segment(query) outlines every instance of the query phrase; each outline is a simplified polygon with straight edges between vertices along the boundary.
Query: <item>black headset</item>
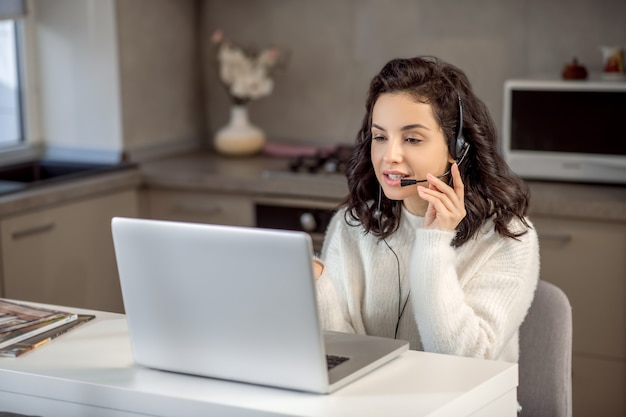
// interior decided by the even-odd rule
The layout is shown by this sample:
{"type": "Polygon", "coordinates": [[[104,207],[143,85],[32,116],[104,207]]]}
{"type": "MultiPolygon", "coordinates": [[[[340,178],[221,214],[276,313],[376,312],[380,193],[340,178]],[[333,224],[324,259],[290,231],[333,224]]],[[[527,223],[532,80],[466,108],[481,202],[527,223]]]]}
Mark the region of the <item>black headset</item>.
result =
{"type": "Polygon", "coordinates": [[[454,149],[454,155],[452,155],[455,159],[458,164],[460,164],[466,156],[469,150],[470,145],[465,139],[463,133],[463,110],[462,101],[460,95],[458,95],[458,109],[459,117],[458,121],[456,134],[454,138],[454,143],[449,143],[449,148],[450,150],[454,149]]]}

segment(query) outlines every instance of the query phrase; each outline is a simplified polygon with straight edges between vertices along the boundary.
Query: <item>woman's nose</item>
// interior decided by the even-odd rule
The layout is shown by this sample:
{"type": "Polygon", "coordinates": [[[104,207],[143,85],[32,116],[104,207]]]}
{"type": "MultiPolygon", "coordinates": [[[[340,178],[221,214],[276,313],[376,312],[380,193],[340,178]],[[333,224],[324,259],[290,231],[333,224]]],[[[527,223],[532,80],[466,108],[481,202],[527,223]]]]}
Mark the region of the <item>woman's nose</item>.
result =
{"type": "Polygon", "coordinates": [[[401,162],[403,157],[401,143],[397,140],[389,140],[387,148],[384,157],[385,162],[390,163],[397,163],[401,162]]]}

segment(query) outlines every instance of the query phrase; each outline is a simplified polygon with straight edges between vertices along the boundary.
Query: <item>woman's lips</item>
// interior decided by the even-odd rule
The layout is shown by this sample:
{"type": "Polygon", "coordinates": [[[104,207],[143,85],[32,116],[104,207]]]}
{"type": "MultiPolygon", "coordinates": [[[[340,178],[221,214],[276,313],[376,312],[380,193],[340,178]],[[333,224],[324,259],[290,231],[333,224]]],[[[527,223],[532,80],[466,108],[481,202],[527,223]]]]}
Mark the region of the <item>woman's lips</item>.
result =
{"type": "Polygon", "coordinates": [[[384,179],[387,184],[391,186],[399,186],[400,184],[400,180],[407,177],[407,175],[402,173],[394,172],[386,172],[382,175],[384,175],[384,179]]]}

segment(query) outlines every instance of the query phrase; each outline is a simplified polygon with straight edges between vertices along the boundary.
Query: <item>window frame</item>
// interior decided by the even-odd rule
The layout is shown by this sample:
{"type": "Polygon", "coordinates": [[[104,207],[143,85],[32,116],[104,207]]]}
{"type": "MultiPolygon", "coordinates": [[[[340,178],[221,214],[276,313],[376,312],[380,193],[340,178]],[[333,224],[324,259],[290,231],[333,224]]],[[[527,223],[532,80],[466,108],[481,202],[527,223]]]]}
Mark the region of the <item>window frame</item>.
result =
{"type": "Polygon", "coordinates": [[[12,19],[16,24],[14,25],[16,38],[18,91],[19,99],[21,134],[21,139],[19,143],[0,146],[0,163],[7,160],[26,159],[41,156],[43,147],[41,135],[40,104],[38,89],[38,76],[36,12],[34,0],[27,0],[27,12],[25,16],[12,19]]]}

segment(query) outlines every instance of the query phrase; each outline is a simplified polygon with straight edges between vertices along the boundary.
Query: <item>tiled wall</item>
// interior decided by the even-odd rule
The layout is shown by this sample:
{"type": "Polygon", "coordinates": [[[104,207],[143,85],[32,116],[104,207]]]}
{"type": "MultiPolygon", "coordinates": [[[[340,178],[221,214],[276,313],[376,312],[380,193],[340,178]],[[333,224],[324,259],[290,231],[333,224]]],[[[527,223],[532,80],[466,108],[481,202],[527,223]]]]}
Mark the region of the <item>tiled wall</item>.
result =
{"type": "Polygon", "coordinates": [[[362,119],[364,99],[370,78],[392,57],[428,54],[436,55],[464,69],[478,92],[490,109],[497,125],[501,126],[502,88],[504,80],[538,74],[559,77],[562,67],[575,56],[591,71],[601,71],[600,46],[608,44],[626,46],[626,1],[618,0],[202,0],[202,40],[207,126],[210,134],[228,121],[229,98],[219,84],[209,54],[211,33],[218,28],[223,29],[227,37],[239,43],[260,47],[272,45],[290,52],[288,68],[277,75],[275,93],[250,105],[251,119],[268,133],[269,139],[324,143],[351,142],[362,119]]]}

